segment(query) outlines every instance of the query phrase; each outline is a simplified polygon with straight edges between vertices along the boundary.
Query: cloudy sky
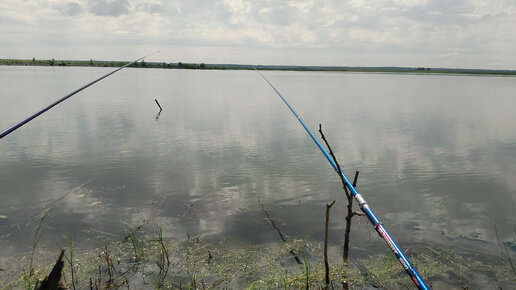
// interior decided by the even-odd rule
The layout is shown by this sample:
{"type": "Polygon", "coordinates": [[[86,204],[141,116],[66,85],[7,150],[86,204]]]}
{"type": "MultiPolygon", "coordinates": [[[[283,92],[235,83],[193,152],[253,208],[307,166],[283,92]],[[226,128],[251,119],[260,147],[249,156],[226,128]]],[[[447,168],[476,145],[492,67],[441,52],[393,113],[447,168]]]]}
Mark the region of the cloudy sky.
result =
{"type": "Polygon", "coordinates": [[[368,66],[390,66],[516,69],[516,1],[510,0],[208,0],[0,0],[0,58],[51,58],[62,59],[131,60],[158,49],[160,54],[152,56],[148,61],[226,63],[368,66]]]}

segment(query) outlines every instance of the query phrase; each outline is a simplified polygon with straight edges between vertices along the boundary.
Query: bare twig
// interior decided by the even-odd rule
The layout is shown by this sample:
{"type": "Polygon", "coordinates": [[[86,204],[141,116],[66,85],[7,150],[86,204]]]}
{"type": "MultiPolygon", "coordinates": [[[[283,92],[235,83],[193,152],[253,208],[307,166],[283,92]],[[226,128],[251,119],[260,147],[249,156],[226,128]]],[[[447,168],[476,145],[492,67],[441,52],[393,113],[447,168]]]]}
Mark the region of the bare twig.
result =
{"type": "Polygon", "coordinates": [[[346,192],[346,195],[349,196],[350,194],[348,191],[342,175],[342,171],[340,165],[337,160],[336,156],[335,156],[333,151],[322,130],[322,126],[323,125],[319,124],[319,132],[321,135],[321,137],[325,143],[328,148],[329,152],[333,159],[337,167],[337,170],[338,174],[342,181],[342,183],[346,192]]]}
{"type": "MultiPolygon", "coordinates": [[[[349,190],[344,178],[340,165],[333,151],[322,130],[322,126],[320,123],[319,128],[319,132],[327,147],[329,152],[333,159],[337,167],[337,171],[342,183],[347,199],[347,208],[346,225],[344,241],[343,250],[343,262],[346,266],[348,264],[349,248],[349,244],[351,225],[353,215],[363,215],[357,212],[353,212],[353,199],[354,197],[349,190]]],[[[352,186],[356,188],[359,173],[360,172],[356,170],[352,186]]]]}
{"type": "Polygon", "coordinates": [[[333,200],[330,204],[326,204],[326,211],[324,239],[324,253],[325,273],[325,279],[326,285],[329,285],[330,281],[329,276],[329,264],[327,251],[328,245],[328,234],[329,220],[329,216],[330,208],[336,203],[333,200]]]}

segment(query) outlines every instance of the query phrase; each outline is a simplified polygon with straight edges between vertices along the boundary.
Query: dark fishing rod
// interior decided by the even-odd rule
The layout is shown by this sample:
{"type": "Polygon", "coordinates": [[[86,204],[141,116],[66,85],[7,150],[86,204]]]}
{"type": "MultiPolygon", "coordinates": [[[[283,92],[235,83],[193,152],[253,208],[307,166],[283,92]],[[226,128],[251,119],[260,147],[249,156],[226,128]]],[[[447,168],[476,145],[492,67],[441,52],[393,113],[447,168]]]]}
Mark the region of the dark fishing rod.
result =
{"type": "Polygon", "coordinates": [[[19,128],[32,120],[65,100],[94,84],[111,75],[127,67],[156,53],[159,53],[159,51],[156,51],[131,62],[123,66],[118,68],[107,74],[95,80],[72,92],[56,101],[48,106],[28,117],[15,125],[4,131],[0,135],[0,139],[8,135],[19,128]]]}
{"type": "Polygon", "coordinates": [[[255,68],[255,69],[283,101],[302,125],[337,173],[341,176],[345,183],[356,199],[361,209],[368,218],[382,239],[384,239],[387,244],[396,256],[401,264],[416,286],[420,289],[430,289],[416,269],[409,260],[401,248],[397,244],[374,213],[361,195],[342,171],[338,167],[335,161],[303,120],[283,96],[265,76],[255,68]]]}

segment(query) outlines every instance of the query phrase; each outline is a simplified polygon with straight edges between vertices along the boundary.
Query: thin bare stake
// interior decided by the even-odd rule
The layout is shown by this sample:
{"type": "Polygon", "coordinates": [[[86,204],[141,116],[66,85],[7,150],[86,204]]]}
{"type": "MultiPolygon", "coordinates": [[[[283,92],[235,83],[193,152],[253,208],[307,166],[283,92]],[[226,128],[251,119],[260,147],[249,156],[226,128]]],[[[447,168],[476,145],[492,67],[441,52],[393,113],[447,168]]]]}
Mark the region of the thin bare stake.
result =
{"type": "Polygon", "coordinates": [[[329,276],[329,269],[328,252],[327,254],[328,246],[328,234],[329,220],[329,216],[330,208],[335,204],[335,200],[329,204],[326,204],[326,215],[325,222],[324,243],[324,253],[325,273],[325,279],[326,285],[329,285],[330,281],[329,276]]]}
{"type": "MultiPolygon", "coordinates": [[[[349,250],[349,245],[351,225],[352,220],[353,216],[358,215],[363,215],[363,213],[359,212],[353,212],[353,196],[350,194],[348,194],[348,190],[346,186],[345,189],[347,196],[348,201],[347,205],[346,226],[344,242],[343,249],[343,262],[346,266],[348,264],[349,250]]],[[[356,170],[353,182],[353,186],[356,187],[357,185],[358,177],[360,172],[356,170]]]]}
{"type": "Polygon", "coordinates": [[[353,187],[356,187],[357,186],[357,182],[359,173],[359,171],[356,171],[355,174],[353,182],[353,187]]]}

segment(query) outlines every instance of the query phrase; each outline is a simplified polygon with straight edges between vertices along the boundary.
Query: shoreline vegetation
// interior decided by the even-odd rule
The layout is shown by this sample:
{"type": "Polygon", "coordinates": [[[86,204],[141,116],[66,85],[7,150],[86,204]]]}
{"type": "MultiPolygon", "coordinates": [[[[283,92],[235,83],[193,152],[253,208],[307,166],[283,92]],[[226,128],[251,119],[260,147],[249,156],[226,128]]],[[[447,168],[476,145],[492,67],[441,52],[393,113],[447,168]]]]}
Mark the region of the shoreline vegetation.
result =
{"type": "MultiPolygon", "coordinates": [[[[393,66],[373,67],[332,66],[308,66],[286,65],[262,65],[240,64],[217,64],[195,63],[173,62],[168,63],[164,62],[148,62],[142,61],[133,64],[129,67],[140,68],[181,69],[220,70],[252,70],[255,68],[262,70],[295,71],[317,71],[340,72],[360,72],[383,73],[403,73],[426,74],[455,74],[478,75],[487,75],[516,76],[516,70],[473,69],[457,68],[439,68],[417,67],[397,67],[393,66]]],[[[121,67],[130,61],[112,61],[84,60],[58,60],[54,59],[46,60],[34,59],[0,59],[0,66],[4,65],[23,66],[63,66],[86,67],[121,67]]]]}
{"type": "MultiPolygon", "coordinates": [[[[33,250],[36,254],[30,261],[30,266],[24,265],[27,259],[23,258],[17,266],[0,270],[0,289],[36,289],[50,272],[59,253],[64,253],[60,281],[71,289],[117,289],[124,288],[149,289],[335,289],[409,289],[414,286],[396,259],[388,252],[371,253],[366,249],[356,245],[353,250],[357,254],[348,265],[338,262],[335,256],[329,266],[329,283],[325,283],[325,274],[323,258],[323,246],[321,242],[305,240],[297,240],[264,246],[236,247],[214,237],[203,239],[198,238],[176,239],[164,236],[162,225],[154,221],[135,227],[128,224],[125,237],[119,237],[103,247],[82,251],[77,248],[77,239],[74,234],[67,234],[64,246],[47,247],[35,244],[33,250]],[[291,254],[293,250],[303,258],[302,264],[297,264],[291,254]]],[[[496,255],[484,255],[484,259],[479,259],[478,252],[449,245],[429,245],[418,243],[410,245],[407,249],[421,273],[432,288],[442,289],[449,288],[463,289],[484,287],[506,289],[513,288],[516,280],[505,260],[496,255]]]]}

